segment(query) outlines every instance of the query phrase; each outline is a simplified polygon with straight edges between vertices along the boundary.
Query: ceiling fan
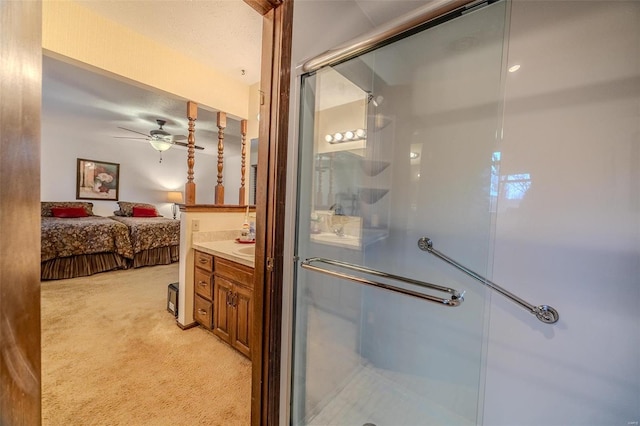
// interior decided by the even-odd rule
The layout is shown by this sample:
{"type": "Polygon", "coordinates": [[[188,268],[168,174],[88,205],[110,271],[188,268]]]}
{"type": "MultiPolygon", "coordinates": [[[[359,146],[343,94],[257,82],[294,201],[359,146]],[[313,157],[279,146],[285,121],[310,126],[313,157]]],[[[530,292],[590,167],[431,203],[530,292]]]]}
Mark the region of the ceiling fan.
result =
{"type": "MultiPolygon", "coordinates": [[[[166,120],[156,119],[157,124],[159,125],[159,129],[153,129],[147,134],[122,127],[118,127],[118,128],[144,136],[146,138],[126,137],[116,137],[114,138],[135,139],[143,139],[149,141],[150,145],[161,154],[163,152],[169,149],[174,145],[188,147],[188,143],[184,142],[188,137],[184,135],[173,135],[162,128],[166,124],[166,120]]],[[[203,150],[204,148],[196,145],[195,149],[203,150]]],[[[160,162],[162,161],[162,157],[160,155],[160,162]]]]}

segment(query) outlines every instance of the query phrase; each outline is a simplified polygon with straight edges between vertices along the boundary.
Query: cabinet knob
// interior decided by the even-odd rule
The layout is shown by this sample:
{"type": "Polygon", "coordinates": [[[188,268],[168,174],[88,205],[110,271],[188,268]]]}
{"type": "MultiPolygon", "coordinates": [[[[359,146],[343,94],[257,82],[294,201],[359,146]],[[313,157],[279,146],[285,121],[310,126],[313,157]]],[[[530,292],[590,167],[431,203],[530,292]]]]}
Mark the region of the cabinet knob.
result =
{"type": "Polygon", "coordinates": [[[207,313],[207,311],[203,309],[199,308],[198,311],[198,313],[202,315],[206,315],[207,313]]]}

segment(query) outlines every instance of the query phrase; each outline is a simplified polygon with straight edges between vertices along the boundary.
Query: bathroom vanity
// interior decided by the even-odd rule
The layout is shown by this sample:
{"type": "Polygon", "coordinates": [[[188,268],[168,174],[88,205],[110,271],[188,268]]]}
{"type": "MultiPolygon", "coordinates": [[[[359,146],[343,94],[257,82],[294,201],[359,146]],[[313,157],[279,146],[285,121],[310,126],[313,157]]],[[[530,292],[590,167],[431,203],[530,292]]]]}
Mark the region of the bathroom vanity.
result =
{"type": "Polygon", "coordinates": [[[198,323],[218,336],[224,341],[244,355],[250,358],[253,318],[253,279],[255,248],[254,244],[239,244],[234,241],[224,241],[194,243],[195,254],[194,271],[194,318],[198,323]]]}

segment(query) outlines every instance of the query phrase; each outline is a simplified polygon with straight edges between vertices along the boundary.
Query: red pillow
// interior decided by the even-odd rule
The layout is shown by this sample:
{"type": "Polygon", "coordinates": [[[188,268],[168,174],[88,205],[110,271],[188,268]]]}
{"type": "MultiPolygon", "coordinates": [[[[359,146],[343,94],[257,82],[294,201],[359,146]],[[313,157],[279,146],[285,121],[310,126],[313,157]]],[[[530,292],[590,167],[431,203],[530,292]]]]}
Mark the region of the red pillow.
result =
{"type": "Polygon", "coordinates": [[[68,218],[87,217],[88,215],[84,207],[51,207],[52,216],[60,218],[68,218]]]}
{"type": "Polygon", "coordinates": [[[133,217],[156,217],[158,216],[157,212],[155,208],[137,207],[134,206],[132,210],[133,214],[133,217]]]}

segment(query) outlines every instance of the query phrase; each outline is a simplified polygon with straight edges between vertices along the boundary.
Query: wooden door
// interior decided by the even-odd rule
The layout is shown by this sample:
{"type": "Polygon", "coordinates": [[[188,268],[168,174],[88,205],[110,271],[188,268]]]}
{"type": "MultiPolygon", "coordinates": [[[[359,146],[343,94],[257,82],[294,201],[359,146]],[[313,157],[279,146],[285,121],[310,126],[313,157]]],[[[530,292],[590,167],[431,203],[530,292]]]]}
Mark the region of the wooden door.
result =
{"type": "Polygon", "coordinates": [[[233,284],[229,281],[216,275],[214,283],[214,319],[213,332],[222,339],[230,343],[231,341],[231,318],[233,309],[230,304],[233,288],[233,284]]]}
{"type": "Polygon", "coordinates": [[[233,316],[234,322],[233,327],[233,331],[231,335],[231,343],[233,347],[248,357],[250,357],[251,351],[251,327],[253,315],[252,290],[240,285],[235,285],[234,297],[233,316]]]}

